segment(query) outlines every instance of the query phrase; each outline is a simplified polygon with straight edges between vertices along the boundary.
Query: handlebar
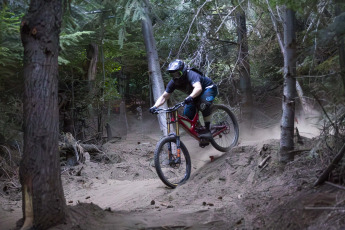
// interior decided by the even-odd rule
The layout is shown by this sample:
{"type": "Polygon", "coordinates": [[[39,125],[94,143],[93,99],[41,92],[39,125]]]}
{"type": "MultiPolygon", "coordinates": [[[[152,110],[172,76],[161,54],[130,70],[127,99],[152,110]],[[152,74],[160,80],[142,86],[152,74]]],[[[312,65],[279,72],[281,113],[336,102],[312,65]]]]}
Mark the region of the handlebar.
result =
{"type": "Polygon", "coordinates": [[[157,115],[158,113],[169,112],[173,112],[177,110],[181,107],[184,107],[185,105],[185,103],[184,102],[180,102],[178,103],[173,106],[166,109],[157,109],[156,111],[157,115]]]}

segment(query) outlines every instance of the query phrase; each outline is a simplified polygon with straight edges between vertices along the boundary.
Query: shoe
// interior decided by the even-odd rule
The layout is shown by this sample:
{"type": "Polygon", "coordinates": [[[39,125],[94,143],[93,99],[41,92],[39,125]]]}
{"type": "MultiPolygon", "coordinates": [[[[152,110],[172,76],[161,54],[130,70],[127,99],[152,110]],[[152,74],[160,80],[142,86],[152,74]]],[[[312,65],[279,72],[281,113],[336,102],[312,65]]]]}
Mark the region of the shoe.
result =
{"type": "Polygon", "coordinates": [[[213,137],[210,131],[206,131],[205,129],[205,132],[199,135],[199,138],[202,139],[211,140],[213,137]]]}
{"type": "Polygon", "coordinates": [[[199,147],[203,148],[209,145],[209,141],[206,139],[202,139],[204,138],[200,139],[199,146],[199,147]]]}

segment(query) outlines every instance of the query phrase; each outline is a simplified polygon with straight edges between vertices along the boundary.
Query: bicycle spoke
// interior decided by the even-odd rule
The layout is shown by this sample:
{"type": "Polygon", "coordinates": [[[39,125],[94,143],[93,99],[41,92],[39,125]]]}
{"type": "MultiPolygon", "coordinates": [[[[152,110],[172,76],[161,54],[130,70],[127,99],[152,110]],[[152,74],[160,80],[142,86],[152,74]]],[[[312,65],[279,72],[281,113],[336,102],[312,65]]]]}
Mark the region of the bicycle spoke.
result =
{"type": "Polygon", "coordinates": [[[211,131],[213,135],[213,143],[214,147],[221,151],[227,151],[232,147],[237,144],[238,138],[238,125],[236,120],[234,116],[228,108],[224,106],[219,105],[215,105],[212,111],[211,126],[211,131]]]}
{"type": "Polygon", "coordinates": [[[182,153],[180,154],[180,158],[177,158],[177,147],[175,143],[171,141],[167,141],[160,144],[160,149],[156,152],[158,163],[159,168],[158,173],[161,179],[170,187],[174,187],[188,179],[190,172],[190,161],[188,165],[185,155],[182,148],[182,153]]]}

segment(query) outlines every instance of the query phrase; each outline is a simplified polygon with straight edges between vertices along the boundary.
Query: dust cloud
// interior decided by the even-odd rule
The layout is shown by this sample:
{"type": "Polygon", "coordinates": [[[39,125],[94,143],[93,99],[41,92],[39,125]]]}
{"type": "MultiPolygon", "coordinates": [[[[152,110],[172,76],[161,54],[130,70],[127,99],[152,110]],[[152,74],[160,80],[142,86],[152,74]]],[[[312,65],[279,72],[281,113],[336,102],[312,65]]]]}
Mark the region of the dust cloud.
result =
{"type": "MultiPolygon", "coordinates": [[[[277,120],[276,123],[271,123],[268,128],[253,128],[251,129],[245,128],[240,125],[240,138],[239,145],[251,145],[265,141],[265,140],[280,139],[281,131],[280,124],[277,120]]],[[[320,120],[320,115],[315,110],[307,116],[297,114],[296,116],[294,125],[295,133],[296,135],[296,127],[298,130],[300,135],[307,138],[311,138],[319,136],[321,127],[320,120]]]]}

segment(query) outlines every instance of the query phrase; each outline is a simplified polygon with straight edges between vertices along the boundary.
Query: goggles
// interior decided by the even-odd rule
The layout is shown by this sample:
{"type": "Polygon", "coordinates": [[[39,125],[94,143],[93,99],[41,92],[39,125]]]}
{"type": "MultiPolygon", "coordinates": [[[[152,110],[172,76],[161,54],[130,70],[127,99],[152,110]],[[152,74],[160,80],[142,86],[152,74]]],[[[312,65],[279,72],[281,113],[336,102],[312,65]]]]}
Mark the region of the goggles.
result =
{"type": "Polygon", "coordinates": [[[182,76],[182,72],[181,71],[178,71],[170,73],[170,76],[174,79],[178,79],[182,76]]]}

